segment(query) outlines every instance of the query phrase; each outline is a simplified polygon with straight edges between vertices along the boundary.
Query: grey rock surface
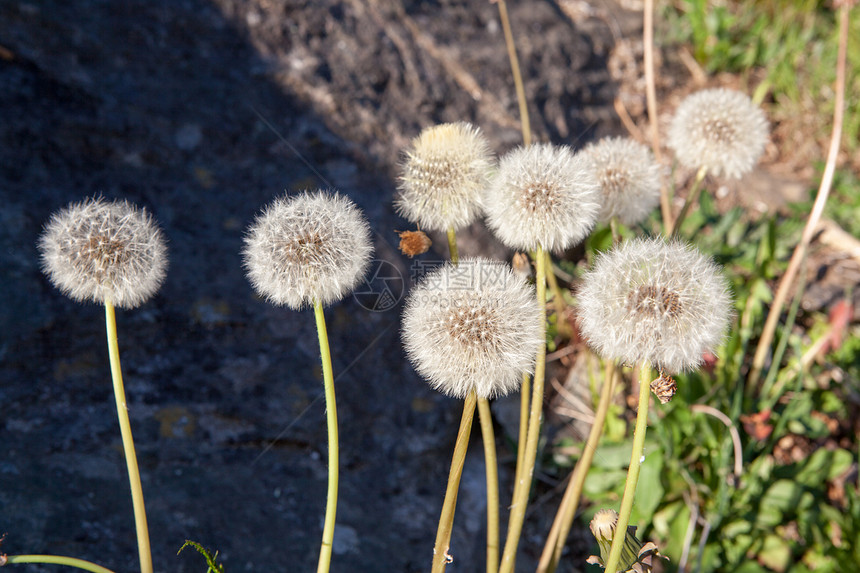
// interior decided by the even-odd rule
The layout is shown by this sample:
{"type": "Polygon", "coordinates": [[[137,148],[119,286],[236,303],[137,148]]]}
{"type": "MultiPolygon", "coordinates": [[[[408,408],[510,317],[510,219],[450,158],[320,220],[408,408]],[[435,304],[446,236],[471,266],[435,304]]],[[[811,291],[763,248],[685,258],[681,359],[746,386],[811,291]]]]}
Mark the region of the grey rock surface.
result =
{"type": "MultiPolygon", "coordinates": [[[[481,126],[500,153],[519,143],[517,108],[496,7],[488,2],[293,2],[258,0],[0,1],[0,436],[0,533],[8,533],[3,552],[64,554],[92,560],[120,573],[137,570],[134,524],[110,381],[102,309],[73,303],[54,289],[41,272],[35,241],[52,211],[92,195],[127,199],[151,211],[169,237],[170,267],[162,291],[142,308],[118,314],[119,339],[130,414],[142,476],[157,572],[203,572],[203,560],[191,551],[175,554],[186,538],[219,550],[228,571],[309,571],[315,568],[326,502],[326,436],[319,356],[313,314],[272,307],[255,297],[241,270],[242,232],[261,207],[280,193],[319,187],[340,189],[364,209],[375,232],[376,257],[405,278],[394,290],[395,302],[409,284],[411,261],[398,254],[395,231],[410,228],[392,209],[399,153],[422,128],[439,122],[466,120],[481,126]]],[[[399,302],[386,311],[370,311],[367,299],[349,298],[327,309],[341,429],[341,484],[333,572],[427,571],[461,404],[436,394],[414,373],[399,347],[399,302]]],[[[611,113],[614,87],[604,66],[612,35],[601,19],[575,23],[553,2],[527,1],[511,6],[537,138],[579,146],[594,137],[619,130],[611,113]]],[[[477,425],[453,542],[454,572],[483,570],[480,434],[477,425]]],[[[462,236],[461,253],[503,252],[478,224],[462,236]]],[[[550,516],[530,514],[526,540],[542,536],[550,516]]],[[[521,570],[531,569],[540,546],[523,543],[521,570]]],[[[509,496],[509,465],[503,468],[502,498],[509,496]]],[[[56,570],[32,565],[27,571],[56,570]]]]}

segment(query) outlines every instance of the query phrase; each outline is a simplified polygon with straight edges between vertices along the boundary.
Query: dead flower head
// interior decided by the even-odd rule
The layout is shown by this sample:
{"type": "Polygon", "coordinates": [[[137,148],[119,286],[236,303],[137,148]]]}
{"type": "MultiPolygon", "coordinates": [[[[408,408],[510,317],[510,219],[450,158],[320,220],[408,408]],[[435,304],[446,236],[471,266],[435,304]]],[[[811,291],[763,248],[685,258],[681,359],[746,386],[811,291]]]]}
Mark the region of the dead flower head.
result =
{"type": "Polygon", "coordinates": [[[667,144],[673,149],[680,163],[690,169],[706,168],[712,174],[736,179],[751,171],[764,151],[768,138],[769,125],[761,108],[753,103],[748,96],[740,92],[723,88],[698,91],[687,97],[678,108],[669,128],[667,144]]]}
{"type": "Polygon", "coordinates": [[[679,242],[667,242],[661,239],[632,239],[598,258],[592,270],[585,275],[578,294],[580,325],[584,336],[600,355],[630,364],[645,360],[670,374],[695,368],[701,363],[703,354],[714,349],[722,341],[731,313],[731,299],[726,282],[717,266],[694,248],[679,242]]]}
{"type": "Polygon", "coordinates": [[[451,397],[464,398],[473,390],[481,399],[502,396],[520,387],[523,372],[532,372],[537,349],[544,343],[542,317],[533,289],[521,278],[515,275],[507,264],[482,258],[465,258],[457,265],[449,263],[431,272],[410,292],[403,315],[402,336],[407,355],[417,371],[436,389],[451,397]]]}
{"type": "Polygon", "coordinates": [[[298,310],[317,301],[324,305],[337,301],[357,286],[366,272],[372,252],[369,226],[361,212],[350,199],[335,193],[319,191],[276,199],[256,218],[245,236],[244,265],[249,279],[256,291],[272,303],[298,310]]]}
{"type": "Polygon", "coordinates": [[[394,203],[398,213],[407,219],[430,231],[446,231],[450,228],[457,230],[470,224],[479,216],[481,195],[488,183],[490,171],[494,168],[494,158],[488,142],[479,129],[466,122],[442,124],[425,129],[415,138],[407,151],[399,182],[399,195],[394,203]]]}
{"type": "Polygon", "coordinates": [[[108,201],[101,198],[94,198],[70,205],[53,215],[46,226],[38,244],[42,257],[43,269],[53,284],[65,294],[76,301],[108,302],[120,308],[135,308],[150,298],[160,287],[166,275],[167,263],[166,243],[161,231],[148,213],[125,201],[108,201]]]}
{"type": "Polygon", "coordinates": [[[582,154],[575,154],[567,147],[548,144],[537,144],[515,149],[500,159],[499,171],[485,195],[484,205],[488,225],[496,236],[508,247],[519,250],[536,250],[539,246],[551,251],[569,248],[584,239],[594,226],[600,207],[600,194],[596,180],[582,154]]]}

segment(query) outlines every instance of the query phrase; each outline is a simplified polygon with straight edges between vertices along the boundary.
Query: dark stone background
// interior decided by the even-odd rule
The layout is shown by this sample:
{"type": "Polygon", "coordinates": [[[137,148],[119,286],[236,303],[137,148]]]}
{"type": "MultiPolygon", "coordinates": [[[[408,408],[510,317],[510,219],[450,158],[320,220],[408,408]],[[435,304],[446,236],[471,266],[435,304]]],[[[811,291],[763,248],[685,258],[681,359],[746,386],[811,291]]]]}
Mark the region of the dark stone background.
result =
{"type": "MultiPolygon", "coordinates": [[[[86,558],[123,573],[137,569],[134,525],[111,388],[101,307],[70,302],[43,277],[35,245],[42,226],[54,210],[91,195],[127,199],[152,211],[168,236],[171,262],[167,281],[157,296],[138,310],[118,313],[120,347],[157,572],[204,571],[202,557],[175,553],[186,537],[219,550],[228,571],[306,571],[315,568],[325,504],[326,438],[318,348],[312,312],[274,308],[257,299],[243,275],[239,253],[244,229],[263,205],[285,191],[334,186],[357,201],[374,227],[376,255],[408,277],[410,261],[397,252],[395,231],[410,228],[391,208],[401,150],[425,125],[466,119],[482,127],[500,154],[519,142],[517,107],[496,6],[485,1],[453,2],[226,0],[138,0],[4,1],[0,2],[0,522],[4,552],[61,554],[86,558]]],[[[352,297],[326,310],[334,357],[341,435],[341,485],[333,572],[427,571],[461,404],[436,394],[412,371],[399,346],[399,309],[370,313],[352,297]]],[[[582,3],[521,1],[511,7],[537,138],[578,146],[595,137],[620,131],[611,106],[616,91],[605,63],[620,22],[630,28],[630,13],[604,1],[593,10],[571,11],[582,3]]],[[[450,571],[482,571],[484,530],[483,463],[479,439],[470,450],[457,514],[450,571]]],[[[530,513],[518,569],[531,570],[554,510],[555,502],[530,513]]],[[[462,236],[462,253],[508,255],[477,224],[462,236]]],[[[510,451],[499,427],[503,472],[502,499],[509,497],[510,451]]],[[[57,568],[22,566],[23,571],[53,571],[57,568]]],[[[564,570],[584,568],[581,558],[564,570]]]]}

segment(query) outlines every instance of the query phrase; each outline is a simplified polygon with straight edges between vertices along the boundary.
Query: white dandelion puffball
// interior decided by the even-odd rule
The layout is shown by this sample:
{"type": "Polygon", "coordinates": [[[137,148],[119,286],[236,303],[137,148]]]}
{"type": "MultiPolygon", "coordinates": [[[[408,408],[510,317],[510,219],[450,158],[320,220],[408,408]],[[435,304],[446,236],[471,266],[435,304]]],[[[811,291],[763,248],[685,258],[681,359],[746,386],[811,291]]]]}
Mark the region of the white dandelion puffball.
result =
{"type": "Polygon", "coordinates": [[[166,275],[167,264],[167,249],[163,233],[147,212],[125,201],[107,201],[102,198],[93,198],[72,204],[54,214],[46,225],[38,243],[42,258],[42,267],[54,286],[74,300],[108,303],[120,308],[130,309],[141,305],[159,289],[166,275]]]}
{"type": "Polygon", "coordinates": [[[406,352],[415,369],[436,389],[451,397],[464,398],[474,390],[479,398],[491,398],[504,395],[519,388],[524,372],[532,373],[537,350],[545,343],[543,318],[533,288],[513,273],[506,263],[480,258],[465,258],[457,266],[449,263],[431,272],[410,292],[403,315],[402,336],[406,352]]]}
{"type": "Polygon", "coordinates": [[[598,258],[594,268],[583,277],[583,283],[578,293],[580,326],[583,334],[589,343],[601,356],[632,364],[645,360],[669,374],[697,368],[705,351],[713,352],[723,339],[731,314],[732,303],[727,284],[716,264],[692,247],[679,242],[666,242],[661,239],[632,239],[598,258]]]}
{"type": "Polygon", "coordinates": [[[554,146],[550,144],[537,144],[515,149],[500,159],[499,169],[484,197],[484,206],[488,225],[496,236],[508,247],[519,250],[534,250],[540,247],[550,250],[561,250],[574,245],[584,239],[594,226],[600,207],[600,190],[586,160],[581,154],[575,154],[566,146],[554,146]]]}
{"type": "Polygon", "coordinates": [[[588,161],[593,174],[597,180],[602,196],[602,207],[598,215],[598,221],[608,223],[612,218],[616,218],[626,225],[631,226],[643,221],[659,203],[660,199],[661,180],[660,169],[648,147],[630,138],[612,137],[588,145],[580,152],[588,161]]]}
{"type": "Polygon", "coordinates": [[[437,231],[457,230],[469,225],[479,216],[481,195],[488,184],[490,173],[494,166],[494,158],[488,142],[479,129],[467,123],[460,122],[439,125],[425,129],[412,142],[411,148],[407,150],[398,186],[399,194],[395,202],[397,213],[426,230],[437,231]]]}
{"type": "Polygon", "coordinates": [[[769,125],[763,111],[751,101],[748,96],[740,92],[723,88],[699,91],[687,97],[679,106],[669,128],[667,144],[674,151],[679,162],[686,167],[692,169],[706,168],[712,174],[736,179],[751,171],[762,154],[768,141],[769,125]]]}
{"type": "Polygon", "coordinates": [[[257,217],[247,232],[243,251],[244,265],[249,279],[257,293],[276,305],[286,305],[296,311],[317,302],[326,305],[341,299],[361,282],[368,267],[372,251],[369,226],[362,213],[351,200],[336,193],[318,191],[275,199],[257,217]]]}

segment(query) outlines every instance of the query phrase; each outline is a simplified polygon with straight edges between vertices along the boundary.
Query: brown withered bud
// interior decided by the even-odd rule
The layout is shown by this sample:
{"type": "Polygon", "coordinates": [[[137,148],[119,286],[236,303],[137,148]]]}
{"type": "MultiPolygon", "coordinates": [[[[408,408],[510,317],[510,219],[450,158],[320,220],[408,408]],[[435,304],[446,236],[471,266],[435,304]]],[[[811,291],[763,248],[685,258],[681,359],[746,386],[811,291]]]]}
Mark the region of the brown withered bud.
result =
{"type": "Polygon", "coordinates": [[[420,231],[411,231],[397,232],[400,238],[399,248],[401,252],[411,258],[415,256],[427,252],[432,244],[431,240],[424,232],[420,231]]]}
{"type": "Polygon", "coordinates": [[[665,404],[669,402],[675,394],[677,390],[677,386],[676,382],[672,377],[665,374],[661,370],[659,376],[651,382],[650,387],[656,397],[660,400],[661,404],[665,404]]]}

